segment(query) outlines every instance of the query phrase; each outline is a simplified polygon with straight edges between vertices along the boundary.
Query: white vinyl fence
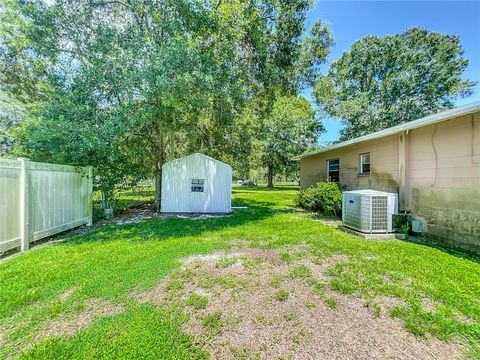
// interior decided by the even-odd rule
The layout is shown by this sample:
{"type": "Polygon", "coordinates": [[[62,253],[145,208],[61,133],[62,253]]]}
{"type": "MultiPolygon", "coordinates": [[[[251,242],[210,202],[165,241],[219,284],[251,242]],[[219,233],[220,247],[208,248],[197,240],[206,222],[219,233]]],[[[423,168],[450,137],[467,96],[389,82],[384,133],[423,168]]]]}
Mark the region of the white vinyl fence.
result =
{"type": "Polygon", "coordinates": [[[27,159],[21,158],[17,160],[0,159],[0,252],[21,246],[21,250],[27,250],[32,242],[81,225],[92,225],[92,168],[32,162],[27,159]]]}

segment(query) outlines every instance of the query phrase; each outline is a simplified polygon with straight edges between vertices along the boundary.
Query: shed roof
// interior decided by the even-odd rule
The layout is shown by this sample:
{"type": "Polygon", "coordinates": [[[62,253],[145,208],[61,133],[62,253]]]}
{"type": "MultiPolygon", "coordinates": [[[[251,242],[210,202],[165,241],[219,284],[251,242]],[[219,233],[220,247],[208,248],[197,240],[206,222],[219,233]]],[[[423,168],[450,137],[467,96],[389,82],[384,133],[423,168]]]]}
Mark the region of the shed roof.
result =
{"type": "Polygon", "coordinates": [[[198,156],[209,159],[210,160],[225,166],[230,167],[232,167],[230,165],[206,155],[201,153],[193,153],[183,157],[169,161],[164,163],[163,166],[170,163],[182,161],[190,157],[196,157],[198,156]]]}
{"type": "Polygon", "coordinates": [[[299,155],[293,158],[293,160],[297,160],[333,150],[350,146],[356,144],[383,137],[429,125],[448,120],[473,113],[480,110],[480,101],[476,101],[449,110],[434,114],[412,121],[405,123],[379,131],[356,138],[335,144],[331,146],[299,155]]]}

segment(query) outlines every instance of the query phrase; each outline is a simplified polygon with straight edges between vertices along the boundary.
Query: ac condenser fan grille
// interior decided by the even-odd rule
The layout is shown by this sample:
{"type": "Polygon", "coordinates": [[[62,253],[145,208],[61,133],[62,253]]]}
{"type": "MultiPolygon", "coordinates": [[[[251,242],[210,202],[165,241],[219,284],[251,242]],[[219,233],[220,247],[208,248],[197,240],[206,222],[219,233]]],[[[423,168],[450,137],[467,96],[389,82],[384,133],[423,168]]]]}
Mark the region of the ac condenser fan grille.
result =
{"type": "Polygon", "coordinates": [[[372,231],[386,231],[388,226],[388,198],[385,196],[375,196],[371,198],[372,204],[372,231]]]}

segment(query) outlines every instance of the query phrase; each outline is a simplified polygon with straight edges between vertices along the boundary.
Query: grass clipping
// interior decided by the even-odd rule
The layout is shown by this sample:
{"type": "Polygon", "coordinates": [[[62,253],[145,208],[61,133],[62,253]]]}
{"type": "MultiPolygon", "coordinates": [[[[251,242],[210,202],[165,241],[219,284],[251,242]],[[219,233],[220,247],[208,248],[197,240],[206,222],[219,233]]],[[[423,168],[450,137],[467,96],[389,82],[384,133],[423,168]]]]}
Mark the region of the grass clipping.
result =
{"type": "Polygon", "coordinates": [[[302,248],[290,249],[282,254],[269,250],[241,248],[227,253],[192,257],[185,260],[182,267],[172,274],[156,287],[140,295],[141,301],[184,309],[190,316],[183,326],[183,330],[194,337],[200,346],[209,352],[213,358],[290,358],[294,359],[335,358],[380,359],[390,358],[403,359],[457,359],[464,358],[462,349],[455,343],[417,337],[405,330],[401,323],[384,314],[389,307],[399,303],[394,299],[380,299],[372,305],[359,298],[341,295],[328,288],[329,277],[325,272],[336,263],[349,260],[344,256],[332,256],[319,264],[311,262],[304,256],[295,256],[295,251],[306,255],[302,248]]]}

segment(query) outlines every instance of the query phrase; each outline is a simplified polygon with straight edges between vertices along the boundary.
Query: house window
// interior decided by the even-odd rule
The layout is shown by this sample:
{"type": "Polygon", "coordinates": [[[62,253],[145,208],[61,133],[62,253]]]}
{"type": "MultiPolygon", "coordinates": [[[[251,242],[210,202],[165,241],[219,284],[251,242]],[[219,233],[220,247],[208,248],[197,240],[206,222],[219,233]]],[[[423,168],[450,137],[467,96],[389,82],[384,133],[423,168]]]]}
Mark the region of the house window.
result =
{"type": "Polygon", "coordinates": [[[333,159],[331,160],[327,160],[327,179],[331,181],[338,182],[339,182],[339,159],[333,159]]]}
{"type": "Polygon", "coordinates": [[[370,153],[362,153],[364,154],[360,154],[360,174],[369,174],[370,172],[370,153]]]}
{"type": "Polygon", "coordinates": [[[192,179],[191,184],[191,192],[204,192],[204,179],[192,179]]]}

